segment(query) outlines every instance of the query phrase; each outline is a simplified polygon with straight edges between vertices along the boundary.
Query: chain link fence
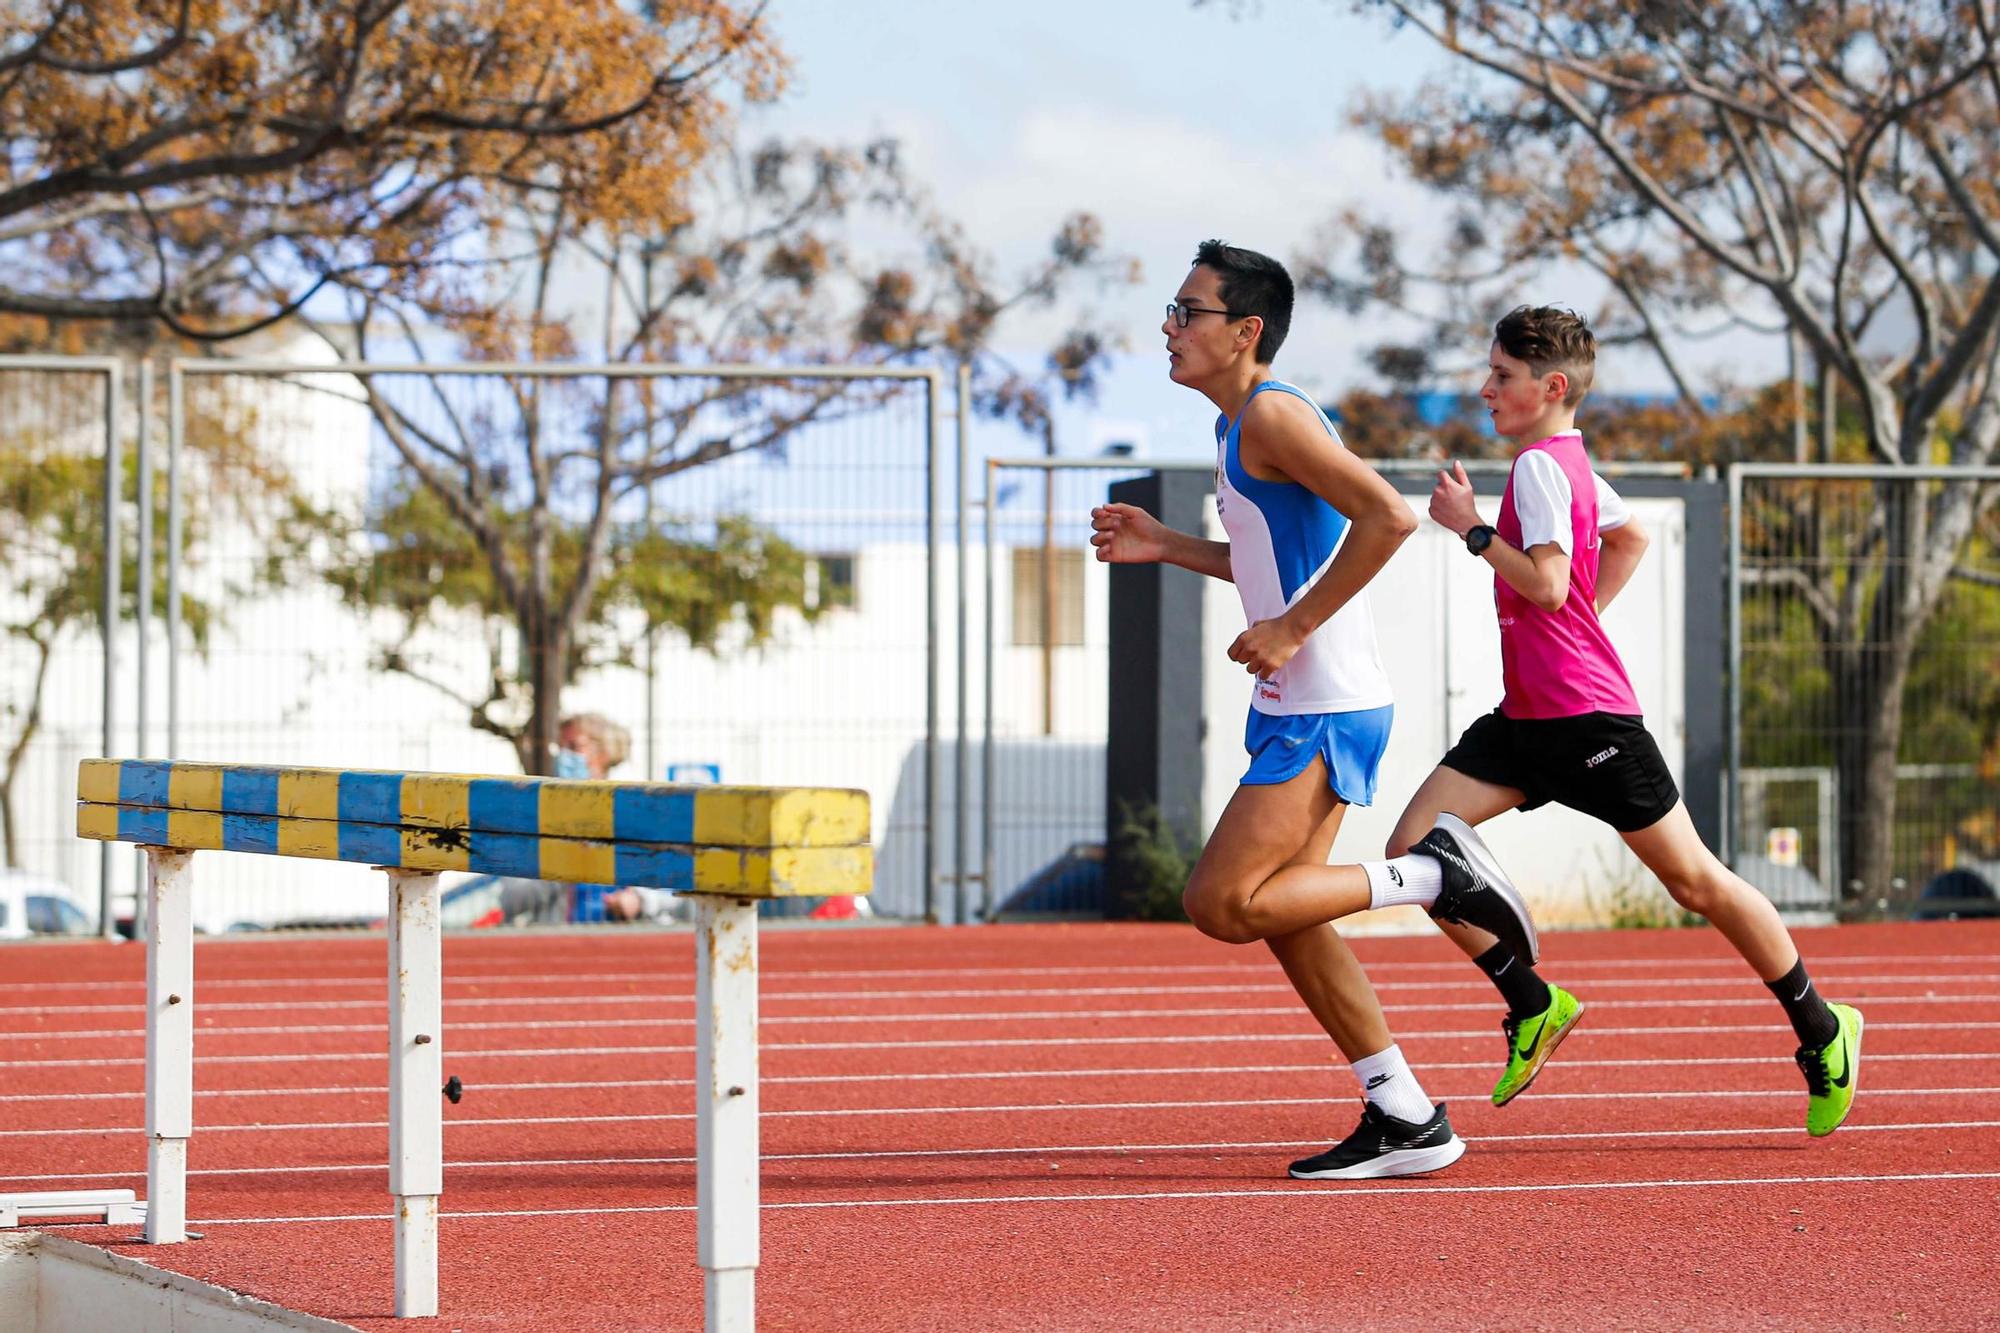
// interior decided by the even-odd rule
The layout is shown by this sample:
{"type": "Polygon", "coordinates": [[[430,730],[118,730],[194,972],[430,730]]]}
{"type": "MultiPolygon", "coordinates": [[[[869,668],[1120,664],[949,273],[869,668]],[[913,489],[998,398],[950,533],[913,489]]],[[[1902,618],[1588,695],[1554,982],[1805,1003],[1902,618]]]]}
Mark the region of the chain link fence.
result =
{"type": "MultiPolygon", "coordinates": [[[[930,770],[938,719],[934,576],[938,535],[937,376],[927,372],[654,367],[295,365],[192,361],[174,366],[175,435],[190,463],[230,455],[229,435],[252,436],[286,483],[265,508],[187,548],[183,596],[223,611],[205,651],[178,655],[184,677],[169,707],[176,755],[194,759],[507,773],[537,762],[525,737],[538,680],[556,715],[598,713],[631,737],[610,777],[754,784],[856,785],[878,793],[882,899],[893,912],[922,915],[936,798],[930,770]],[[550,674],[548,645],[568,633],[572,678],[550,674]],[[274,581],[273,558],[304,538],[302,557],[274,581]],[[575,582],[587,550],[605,572],[587,589],[575,582]],[[573,599],[590,607],[569,631],[558,614],[573,599]]],[[[220,905],[203,915],[259,923],[372,913],[374,888],[338,866],[294,868],[242,858],[203,876],[220,905]]],[[[570,920],[592,915],[570,898],[570,920]]]]}
{"type": "Polygon", "coordinates": [[[2000,469],[1745,465],[1731,468],[1731,771],[1737,775],[1731,811],[1734,865],[1783,907],[1846,916],[1940,915],[1989,907],[2000,884],[2000,554],[2000,469]]]}
{"type": "MultiPolygon", "coordinates": [[[[966,892],[962,917],[1102,916],[1105,910],[1106,752],[1113,665],[1109,659],[1109,569],[1095,560],[1089,542],[1091,509],[1106,502],[1112,484],[1161,468],[1212,471],[1208,464],[1043,458],[987,460],[981,505],[982,522],[978,560],[982,729],[974,804],[980,812],[978,893],[966,892]]],[[[1198,624],[1190,650],[1200,651],[1198,624]]]]}

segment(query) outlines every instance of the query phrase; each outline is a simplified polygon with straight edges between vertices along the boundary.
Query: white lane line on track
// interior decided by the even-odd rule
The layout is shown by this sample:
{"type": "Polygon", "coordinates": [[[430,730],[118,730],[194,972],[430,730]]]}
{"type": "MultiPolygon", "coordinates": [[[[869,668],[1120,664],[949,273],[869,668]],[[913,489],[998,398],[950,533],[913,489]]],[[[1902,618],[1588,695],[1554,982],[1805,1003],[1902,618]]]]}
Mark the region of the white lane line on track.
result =
{"type": "MultiPolygon", "coordinates": [[[[1411,1194],[1521,1194],[1629,1190],[1954,1182],[2000,1179],[2000,1172],[1969,1172],[1644,1180],[1477,1185],[1397,1184],[1378,1182],[1365,1186],[1310,1185],[1201,1191],[1160,1191],[1107,1194],[1069,1194],[791,1201],[763,1203],[763,1211],[908,1207],[984,1206],[1006,1204],[1098,1203],[1247,1198],[1380,1198],[1411,1194]]],[[[565,1217],[694,1212],[694,1204],[620,1206],[599,1208],[475,1210],[440,1212],[444,1219],[565,1217]]],[[[243,1225],[318,1224],[388,1221],[391,1213],[190,1219],[189,1227],[243,1225]]]]}
{"type": "MultiPolygon", "coordinates": [[[[1170,1143],[1078,1144],[801,1153],[764,1153],[762,1162],[858,1161],[974,1157],[1018,1157],[1285,1150],[1323,1146],[1323,1139],[1170,1143]]],[[[1466,1139],[1469,1144],[1582,1142],[1641,1139],[1724,1138],[1760,1136],[1797,1137],[1802,1131],[1795,1124],[1730,1128],[1585,1131],[1538,1134],[1480,1135],[1466,1139]]],[[[478,1170],[514,1170],[568,1167],[621,1167],[695,1164],[695,1155],[671,1156],[470,1160],[445,1162],[446,1174],[478,1170]]],[[[247,1177],[294,1175],[387,1173],[383,1162],[310,1165],[189,1169],[189,1177],[247,1177]]],[[[1843,1124],[1840,1134],[2000,1129],[2000,1120],[1843,1124]]],[[[144,1180],[144,1169],[113,1172],[0,1176],[0,1186],[51,1182],[144,1180]]]]}
{"type": "MultiPolygon", "coordinates": [[[[1169,1045],[1268,1042],[1328,1043],[1323,1032],[1302,1031],[1286,1033],[1251,1033],[1009,1038],[823,1042],[763,1042],[762,1052],[886,1050],[936,1050],[1169,1045]]],[[[566,1059],[577,1056],[683,1055],[696,1049],[692,1044],[576,1047],[482,1048],[447,1047],[451,1060],[508,1059],[566,1059]]],[[[1790,1032],[1782,1022],[1761,1024],[1633,1027],[1580,1027],[1573,1038],[1762,1033],[1790,1032]]],[[[367,1051],[196,1056],[196,1065],[331,1062],[378,1062],[384,1057],[380,1048],[367,1051]]],[[[0,1069],[79,1067],[143,1067],[143,1058],[105,1058],[0,1060],[0,1069]]],[[[2000,1021],[1893,1022],[1870,1020],[1868,1032],[1901,1031],[2000,1030],[2000,1021]]],[[[1492,1042],[1495,1027],[1466,1030],[1398,1031],[1398,1044],[1435,1040],[1492,1042]]]]}
{"type": "MultiPolygon", "coordinates": [[[[1327,1106],[1345,1099],[1324,1094],[1314,1097],[996,1104],[896,1107],[762,1109],[761,1118],[844,1118],[1210,1109],[1256,1107],[1327,1106]]],[[[1536,1092],[1534,1102],[1581,1101],[1734,1100],[1760,1098],[1799,1098],[1800,1088],[1753,1090],[1732,1089],[1607,1092],[1536,1092]]],[[[532,1125],[637,1123],[694,1121],[694,1112],[658,1112],[609,1115],[446,1118],[445,1130],[532,1125]]],[[[198,1127],[201,1134],[387,1129],[387,1120],[360,1121],[204,1124],[198,1127]]],[[[1890,1088],[1870,1087],[1875,1097],[2000,1096],[2000,1087],[1890,1088]]],[[[135,1125],[0,1130],[0,1139],[143,1132],[135,1125]]],[[[1436,1095],[1438,1101],[1481,1100],[1491,1095],[1486,1087],[1436,1095]]]]}
{"type": "MultiPolygon", "coordinates": [[[[1059,1010],[999,1010],[943,1013],[918,1013],[803,1015],[759,1015],[759,1026],[965,1022],[1002,1023],[1090,1019],[1211,1018],[1266,1017],[1297,1014],[1299,1006],[1293,1005],[1080,1011],[1074,1008],[1059,1010]]],[[[524,1031],[695,1026],[694,1017],[648,1017],[625,1019],[587,1018],[531,1021],[457,1022],[448,1025],[447,1031],[524,1031]]],[[[196,1028],[198,1037],[330,1034],[382,1031],[382,1024],[261,1026],[210,1025],[196,1028]]],[[[1769,996],[1754,998],[1639,1000],[1595,1000],[1593,1010],[1705,1009],[1771,1006],[1769,996]]],[[[143,1028],[78,1030],[52,1029],[0,1033],[0,1040],[99,1040],[143,1038],[143,1028]]],[[[2000,994],[1922,996],[1869,996],[1857,1002],[1870,1008],[1887,1005],[1957,1005],[2000,1003],[2000,994]]],[[[1495,1002],[1456,1004],[1394,1004],[1382,1006],[1386,1014],[1429,1013],[1497,1013],[1501,1007],[1495,1002]]]]}
{"type": "MultiPolygon", "coordinates": [[[[763,989],[761,997],[764,1003],[963,999],[1015,997],[1063,998],[1273,994],[1290,995],[1293,989],[1282,981],[1246,980],[1237,984],[1148,986],[947,988],[893,991],[861,989],[819,991],[763,989]]],[[[445,997],[446,1007],[491,1008],[649,1004],[693,1004],[695,998],[686,988],[614,994],[592,992],[558,995],[445,997]]],[[[1615,988],[1717,989],[1757,993],[1753,982],[1743,977],[1654,977],[1580,981],[1566,977],[1576,989],[1615,988]]],[[[321,1010],[386,1010],[387,996],[337,1000],[302,998],[288,1002],[248,1001],[199,1001],[201,1012],[268,1012],[290,1008],[321,1010]]],[[[1933,986],[1942,983],[1988,983],[2000,981],[2000,971],[1958,974],[1861,975],[1818,979],[1845,987],[1890,985],[1933,986]]],[[[17,1016],[143,1012],[142,1001],[114,1004],[0,1005],[0,1020],[17,1016]]],[[[1490,982],[1471,980],[1375,983],[1378,991],[1457,991],[1490,992],[1490,982]]],[[[1630,999],[1604,1003],[1635,1003],[1630,999]]]]}
{"type": "MultiPolygon", "coordinates": [[[[1321,1063],[1156,1067],[1143,1066],[1070,1069],[1028,1069],[763,1076],[759,1085],[825,1085],[1088,1078],[1110,1078],[1339,1073],[1339,1064],[1321,1063]]],[[[499,1082],[477,1082],[466,1089],[480,1093],[688,1088],[691,1078],[499,1082]]],[[[1783,1066],[1782,1058],[1771,1056],[1733,1057],[1620,1059],[1566,1059],[1559,1063],[1565,1069],[1712,1067],[1722,1065],[1783,1066]]],[[[194,1090],[197,1098],[213,1099],[263,1097],[348,1096],[387,1096],[386,1083],[329,1086],[194,1090]]],[[[3,1094],[0,1103],[133,1101],[143,1099],[143,1088],[121,1091],[3,1094]]],[[[1870,1050],[1866,1058],[1871,1063],[1963,1060],[2000,1061],[2000,1052],[1920,1053],[1886,1053],[1870,1050]]],[[[1421,1072],[1492,1069],[1499,1061],[1422,1062],[1421,1072]]]]}
{"type": "MultiPolygon", "coordinates": [[[[1022,976],[1191,975],[1234,974],[1270,976],[1270,963],[1096,965],[1090,964],[1020,967],[792,969],[766,961],[767,978],[860,981],[891,978],[1022,976]]],[[[667,978],[693,986],[693,974],[663,973],[658,970],[594,973],[468,974],[463,969],[447,975],[446,983],[470,985],[641,982],[658,983],[667,978]]],[[[1811,967],[1815,977],[1845,966],[1899,964],[1924,969],[1946,963],[1993,964],[1993,954],[1883,954],[1835,955],[1814,951],[1811,967]]],[[[1554,964],[1578,972],[1588,969],[1647,969],[1712,967],[1741,971],[1742,961],[1732,954],[1703,958],[1625,959],[1573,959],[1554,964]]],[[[264,987],[281,988],[347,986],[378,988],[385,984],[378,973],[346,977],[201,978],[199,987],[264,987]]],[[[0,982],[0,992],[63,989],[128,989],[143,993],[143,980],[0,982]]],[[[1366,961],[1370,974],[1383,971],[1465,970],[1465,959],[1430,961],[1366,961]]]]}

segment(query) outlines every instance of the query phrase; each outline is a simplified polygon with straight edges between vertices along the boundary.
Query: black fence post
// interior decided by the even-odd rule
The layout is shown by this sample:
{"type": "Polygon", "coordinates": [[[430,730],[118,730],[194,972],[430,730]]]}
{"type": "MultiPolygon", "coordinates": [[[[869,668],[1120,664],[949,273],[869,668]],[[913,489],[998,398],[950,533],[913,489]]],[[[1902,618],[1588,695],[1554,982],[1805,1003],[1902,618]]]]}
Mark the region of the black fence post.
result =
{"type": "Polygon", "coordinates": [[[1711,478],[1684,482],[1685,590],[1684,801],[1694,826],[1711,849],[1721,851],[1724,820],[1722,786],[1726,763],[1726,691],[1721,686],[1727,671],[1725,487],[1711,478]]]}
{"type": "MultiPolygon", "coordinates": [[[[1152,887],[1118,834],[1130,820],[1155,817],[1189,847],[1200,834],[1203,724],[1201,638],[1202,576],[1167,565],[1119,565],[1109,572],[1109,653],[1106,830],[1106,917],[1126,920],[1138,914],[1152,887]]],[[[1109,499],[1143,508],[1171,527],[1188,532],[1202,532],[1204,500],[1214,486],[1207,472],[1164,472],[1115,483],[1109,489],[1109,499]]]]}

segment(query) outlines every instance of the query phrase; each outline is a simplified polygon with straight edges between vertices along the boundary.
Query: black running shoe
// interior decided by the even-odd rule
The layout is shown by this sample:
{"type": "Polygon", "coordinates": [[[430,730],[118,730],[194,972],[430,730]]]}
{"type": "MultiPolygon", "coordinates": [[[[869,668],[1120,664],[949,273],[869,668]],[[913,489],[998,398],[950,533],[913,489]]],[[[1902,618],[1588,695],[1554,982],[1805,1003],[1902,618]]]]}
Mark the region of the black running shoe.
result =
{"type": "Polygon", "coordinates": [[[1523,900],[1475,831],[1455,814],[1441,812],[1433,829],[1409,850],[1434,857],[1442,867],[1444,887],[1428,912],[1433,918],[1476,927],[1492,934],[1530,966],[1538,961],[1538,936],[1523,900]]]}
{"type": "Polygon", "coordinates": [[[1293,1178],[1318,1180],[1382,1178],[1430,1173],[1448,1166],[1464,1155],[1465,1143],[1453,1133],[1443,1104],[1435,1104],[1433,1117],[1419,1125],[1389,1115],[1371,1102],[1366,1103],[1359,1125],[1346,1139],[1321,1154],[1292,1163],[1288,1172],[1293,1178]]]}

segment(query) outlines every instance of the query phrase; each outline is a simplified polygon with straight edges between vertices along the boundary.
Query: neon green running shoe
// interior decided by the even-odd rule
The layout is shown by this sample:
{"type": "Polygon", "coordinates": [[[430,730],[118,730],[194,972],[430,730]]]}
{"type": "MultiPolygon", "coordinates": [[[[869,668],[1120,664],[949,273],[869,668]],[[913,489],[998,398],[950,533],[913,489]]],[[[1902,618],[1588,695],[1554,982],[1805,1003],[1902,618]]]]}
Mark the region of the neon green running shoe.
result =
{"type": "Polygon", "coordinates": [[[1586,1007],[1575,996],[1559,987],[1550,984],[1550,1005],[1539,1014],[1517,1021],[1511,1018],[1503,1021],[1509,1052],[1506,1068],[1493,1091],[1491,1101],[1496,1106],[1503,1106],[1527,1089],[1539,1072],[1580,1018],[1586,1007]]]}
{"type": "Polygon", "coordinates": [[[1806,1123],[1809,1133],[1815,1137],[1826,1136],[1839,1127],[1848,1115],[1858,1084],[1858,1071],[1862,1050],[1863,1020],[1858,1010],[1842,1004],[1829,1004],[1830,1009],[1838,1021],[1840,1029],[1834,1039],[1819,1049],[1799,1048],[1795,1058],[1805,1078],[1809,1095],[1806,1123]]]}

